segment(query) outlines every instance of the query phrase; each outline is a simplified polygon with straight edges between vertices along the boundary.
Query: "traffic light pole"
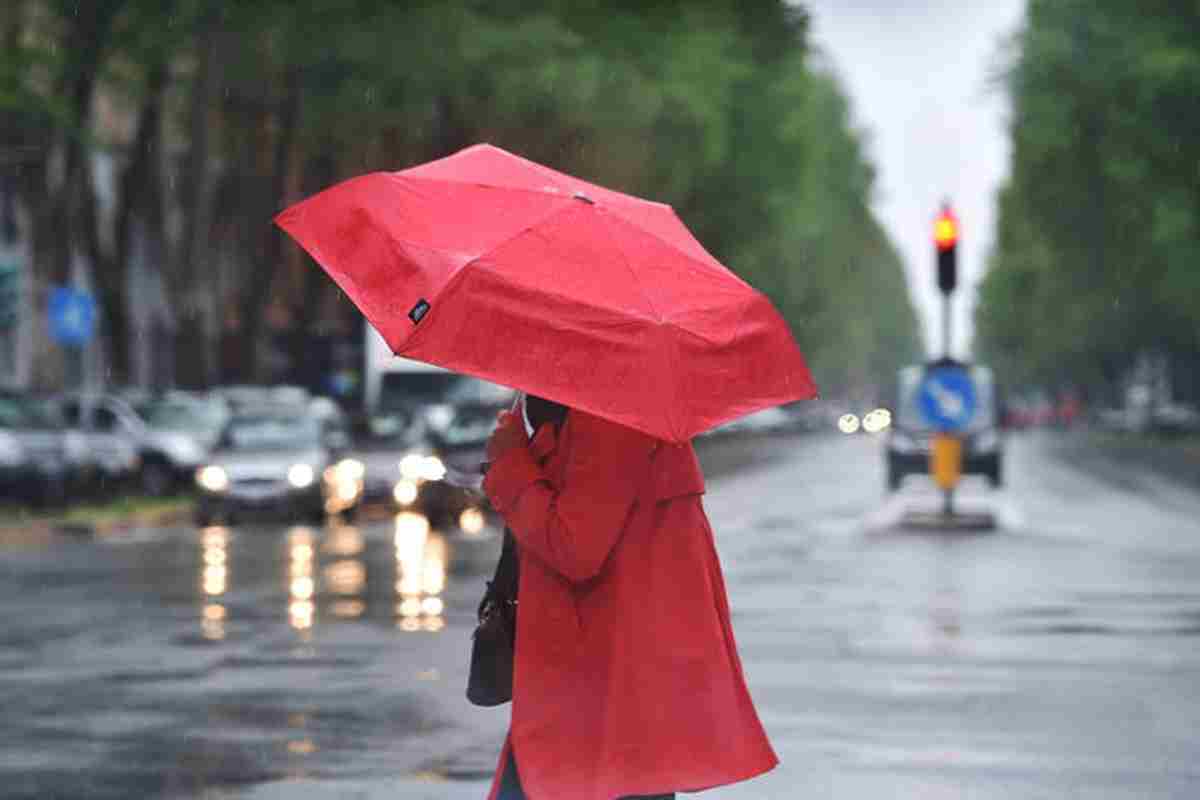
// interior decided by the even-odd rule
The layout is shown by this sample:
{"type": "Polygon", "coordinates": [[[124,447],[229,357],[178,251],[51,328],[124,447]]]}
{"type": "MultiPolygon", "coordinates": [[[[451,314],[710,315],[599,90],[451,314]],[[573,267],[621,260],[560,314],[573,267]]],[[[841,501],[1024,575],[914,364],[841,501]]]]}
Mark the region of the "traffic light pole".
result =
{"type": "MultiPolygon", "coordinates": [[[[942,296],[942,350],[944,358],[951,359],[951,293],[943,291],[942,296]]],[[[943,496],[942,511],[943,517],[948,519],[954,515],[954,486],[943,489],[943,496]]]]}
{"type": "MultiPolygon", "coordinates": [[[[951,303],[952,295],[957,285],[957,258],[958,222],[947,201],[935,222],[934,231],[935,256],[938,287],[942,296],[942,352],[945,359],[951,359],[952,308],[951,303]]],[[[949,482],[943,489],[942,514],[947,519],[954,515],[954,482],[949,482]]],[[[961,444],[956,450],[956,458],[961,459],[961,444]]]]}
{"type": "Polygon", "coordinates": [[[943,293],[942,298],[942,353],[945,358],[951,358],[951,328],[952,324],[951,305],[951,297],[950,293],[943,293]]]}

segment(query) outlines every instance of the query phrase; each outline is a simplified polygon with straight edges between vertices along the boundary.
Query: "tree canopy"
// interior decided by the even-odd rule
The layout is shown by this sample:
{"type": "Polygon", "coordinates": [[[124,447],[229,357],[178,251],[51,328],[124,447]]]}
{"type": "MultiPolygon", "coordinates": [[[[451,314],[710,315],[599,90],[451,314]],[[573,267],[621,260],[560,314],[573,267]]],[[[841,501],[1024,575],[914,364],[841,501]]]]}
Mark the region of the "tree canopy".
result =
{"type": "Polygon", "coordinates": [[[147,253],[164,280],[177,326],[176,376],[184,384],[272,373],[257,347],[220,348],[224,338],[260,343],[274,329],[293,330],[298,355],[309,332],[357,318],[333,285],[269,221],[278,209],[337,180],[374,169],[399,169],[485,140],[596,182],[672,204],[712,253],[771,297],[788,319],[823,388],[832,391],[875,383],[898,364],[918,357],[920,337],[899,257],[871,212],[872,173],[838,82],[813,64],[803,9],[777,0],[642,3],[593,0],[535,0],[517,5],[466,0],[401,4],[382,0],[314,0],[300,9],[281,0],[170,0],[102,0],[81,4],[59,0],[18,0],[1,34],[9,45],[0,56],[0,109],[6,149],[24,156],[0,168],[19,177],[20,197],[35,221],[35,263],[41,285],[71,281],[82,259],[100,290],[112,372],[121,381],[134,378],[128,286],[130,254],[147,253]],[[108,153],[122,177],[108,213],[91,156],[108,153]],[[139,236],[155,246],[137,249],[139,236]]]}
{"type": "Polygon", "coordinates": [[[977,348],[1020,381],[1045,385],[1077,384],[1112,396],[1142,353],[1165,354],[1181,365],[1193,362],[1200,347],[1200,107],[1200,7],[1193,3],[1163,1],[1143,3],[1032,0],[1007,78],[1012,101],[1012,176],[999,197],[997,238],[976,310],[977,348]]]}

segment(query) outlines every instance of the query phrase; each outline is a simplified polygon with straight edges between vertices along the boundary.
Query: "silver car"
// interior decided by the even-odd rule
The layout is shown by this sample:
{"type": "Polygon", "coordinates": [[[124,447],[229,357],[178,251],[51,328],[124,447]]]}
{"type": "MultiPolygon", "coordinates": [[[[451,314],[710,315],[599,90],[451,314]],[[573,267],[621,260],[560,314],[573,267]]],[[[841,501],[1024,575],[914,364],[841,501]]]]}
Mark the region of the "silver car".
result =
{"type": "Polygon", "coordinates": [[[319,522],[333,513],[351,514],[357,509],[362,493],[363,468],[361,462],[341,457],[349,442],[344,432],[328,421],[290,407],[262,408],[236,413],[227,423],[216,448],[194,474],[198,493],[195,515],[196,524],[207,525],[219,518],[226,520],[266,514],[319,522]]]}

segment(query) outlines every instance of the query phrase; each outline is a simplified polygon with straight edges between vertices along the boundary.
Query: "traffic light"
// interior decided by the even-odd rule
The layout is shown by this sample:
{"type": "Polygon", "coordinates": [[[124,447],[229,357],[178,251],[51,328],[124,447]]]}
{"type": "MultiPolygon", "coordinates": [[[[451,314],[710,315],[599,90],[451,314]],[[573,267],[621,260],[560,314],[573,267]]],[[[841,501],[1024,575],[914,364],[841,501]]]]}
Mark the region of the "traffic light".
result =
{"type": "Polygon", "coordinates": [[[945,295],[953,292],[957,284],[957,272],[956,253],[958,238],[958,220],[947,203],[942,209],[934,223],[934,238],[936,250],[938,273],[938,287],[945,295]]]}

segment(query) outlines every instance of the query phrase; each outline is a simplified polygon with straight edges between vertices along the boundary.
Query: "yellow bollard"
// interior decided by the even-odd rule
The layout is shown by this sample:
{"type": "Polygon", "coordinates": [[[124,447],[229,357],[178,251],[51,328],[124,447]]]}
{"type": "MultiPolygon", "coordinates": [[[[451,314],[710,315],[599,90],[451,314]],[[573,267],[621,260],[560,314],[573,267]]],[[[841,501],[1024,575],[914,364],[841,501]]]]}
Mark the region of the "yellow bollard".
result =
{"type": "Polygon", "coordinates": [[[944,490],[952,490],[960,480],[962,471],[962,439],[956,436],[944,434],[938,434],[933,437],[929,463],[931,476],[937,485],[944,490]]]}

